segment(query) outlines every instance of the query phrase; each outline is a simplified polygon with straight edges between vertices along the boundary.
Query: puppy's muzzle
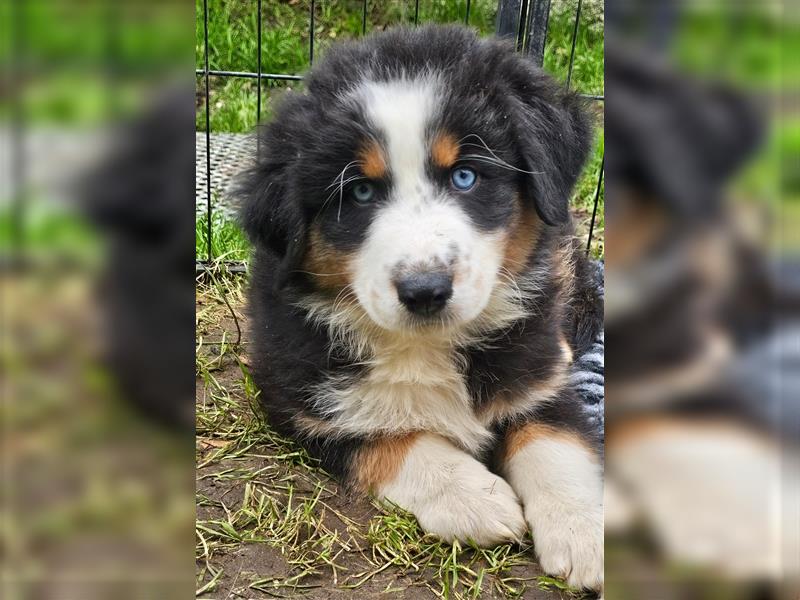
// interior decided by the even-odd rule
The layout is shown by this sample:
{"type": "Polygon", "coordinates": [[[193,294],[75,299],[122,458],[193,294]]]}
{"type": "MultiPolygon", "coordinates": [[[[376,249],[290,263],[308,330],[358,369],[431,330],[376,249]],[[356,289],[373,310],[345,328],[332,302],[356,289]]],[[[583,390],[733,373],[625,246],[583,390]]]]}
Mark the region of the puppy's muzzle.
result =
{"type": "Polygon", "coordinates": [[[429,272],[414,273],[402,276],[394,281],[397,291],[399,300],[410,313],[420,316],[432,316],[442,311],[452,296],[453,292],[453,277],[445,271],[431,271],[429,272]]]}

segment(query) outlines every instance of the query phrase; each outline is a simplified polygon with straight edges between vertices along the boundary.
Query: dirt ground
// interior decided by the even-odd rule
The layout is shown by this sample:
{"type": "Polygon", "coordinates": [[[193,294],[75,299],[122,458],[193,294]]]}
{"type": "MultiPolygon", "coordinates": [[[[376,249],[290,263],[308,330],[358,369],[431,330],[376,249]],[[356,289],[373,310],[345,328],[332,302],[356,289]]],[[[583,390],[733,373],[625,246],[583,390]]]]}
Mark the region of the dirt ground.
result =
{"type": "Polygon", "coordinates": [[[388,595],[399,598],[505,598],[552,599],[576,596],[561,582],[541,575],[531,548],[508,545],[492,550],[454,548],[423,535],[410,515],[378,508],[368,499],[349,496],[298,447],[272,432],[257,409],[258,399],[247,369],[247,325],[243,316],[242,280],[205,287],[198,291],[197,394],[197,596],[203,598],[370,598],[388,595]],[[235,310],[243,338],[237,345],[237,327],[230,310],[235,310]],[[224,293],[230,308],[221,300],[224,293]]]}

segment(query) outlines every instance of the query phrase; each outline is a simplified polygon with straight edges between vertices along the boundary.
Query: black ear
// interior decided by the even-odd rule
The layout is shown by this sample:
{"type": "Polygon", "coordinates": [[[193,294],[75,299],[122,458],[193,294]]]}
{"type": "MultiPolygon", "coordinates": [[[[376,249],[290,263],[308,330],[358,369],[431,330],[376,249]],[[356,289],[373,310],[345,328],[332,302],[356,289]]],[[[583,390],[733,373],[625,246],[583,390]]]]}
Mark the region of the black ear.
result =
{"type": "Polygon", "coordinates": [[[300,98],[288,100],[277,114],[274,122],[262,130],[258,154],[255,166],[245,173],[240,181],[235,194],[241,199],[240,224],[254,245],[265,247],[280,258],[280,267],[275,276],[276,289],[283,287],[300,264],[305,253],[306,231],[307,225],[302,205],[291,189],[290,174],[298,155],[295,147],[297,136],[292,134],[295,121],[294,116],[299,111],[300,98]]]}
{"type": "Polygon", "coordinates": [[[569,200],[572,189],[580,174],[589,152],[592,139],[591,126],[582,101],[579,97],[564,90],[562,86],[541,70],[522,57],[516,56],[506,65],[506,74],[510,89],[508,100],[513,133],[523,166],[523,195],[534,204],[539,217],[549,225],[563,224],[569,220],[569,200]]]}

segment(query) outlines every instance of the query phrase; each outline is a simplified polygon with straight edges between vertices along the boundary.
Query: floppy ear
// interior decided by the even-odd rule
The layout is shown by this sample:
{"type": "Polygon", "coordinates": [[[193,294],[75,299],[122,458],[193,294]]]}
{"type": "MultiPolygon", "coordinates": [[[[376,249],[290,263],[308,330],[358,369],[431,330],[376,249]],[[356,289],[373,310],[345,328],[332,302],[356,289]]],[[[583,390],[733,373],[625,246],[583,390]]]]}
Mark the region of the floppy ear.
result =
{"type": "Polygon", "coordinates": [[[533,202],[540,218],[550,226],[568,222],[570,193],[582,169],[588,154],[592,138],[591,127],[581,99],[574,94],[565,91],[562,86],[541,70],[522,57],[515,56],[511,65],[507,65],[507,80],[511,87],[508,100],[510,117],[518,151],[523,162],[524,197],[533,202]]]}
{"type": "Polygon", "coordinates": [[[277,115],[275,121],[261,132],[260,149],[255,166],[245,173],[236,191],[241,200],[240,223],[253,244],[265,246],[280,258],[280,265],[275,277],[275,288],[279,289],[286,285],[292,273],[300,264],[305,253],[306,231],[306,221],[300,201],[292,192],[290,184],[290,170],[297,159],[296,136],[292,135],[295,111],[292,102],[288,102],[277,115]]]}

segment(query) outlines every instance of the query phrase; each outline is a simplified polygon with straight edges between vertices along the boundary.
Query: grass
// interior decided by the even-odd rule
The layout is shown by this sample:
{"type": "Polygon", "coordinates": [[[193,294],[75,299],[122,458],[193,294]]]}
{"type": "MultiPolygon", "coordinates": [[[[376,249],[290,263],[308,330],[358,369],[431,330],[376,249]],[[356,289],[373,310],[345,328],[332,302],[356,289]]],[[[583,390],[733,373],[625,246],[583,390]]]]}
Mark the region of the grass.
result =
{"type": "MultiPolygon", "coordinates": [[[[250,252],[250,244],[243,232],[236,223],[218,212],[214,212],[211,218],[211,252],[212,260],[223,260],[242,261],[247,260],[250,252]]],[[[205,212],[197,216],[196,223],[196,256],[200,259],[205,259],[209,256],[208,231],[208,216],[205,212]]]]}
{"type": "Polygon", "coordinates": [[[21,102],[25,124],[29,126],[52,125],[75,127],[93,127],[135,114],[144,106],[155,81],[179,68],[187,69],[192,61],[192,29],[186,27],[192,9],[175,2],[130,3],[101,0],[86,0],[81,2],[1,2],[0,10],[0,63],[15,80],[0,96],[0,120],[16,118],[15,98],[21,102]],[[14,64],[21,64],[24,77],[15,76],[14,64]]]}
{"type": "Polygon", "coordinates": [[[196,376],[197,380],[197,517],[196,528],[197,596],[212,598],[226,595],[294,597],[301,595],[324,597],[333,589],[366,597],[403,590],[415,597],[466,598],[492,597],[519,598],[531,587],[553,590],[563,597],[580,597],[560,580],[538,575],[531,547],[506,544],[492,549],[445,544],[423,533],[411,515],[395,507],[386,507],[350,499],[302,448],[276,434],[269,426],[259,406],[257,390],[250,375],[246,356],[247,340],[237,341],[232,316],[243,321],[243,277],[198,279],[196,376]],[[241,553],[266,552],[257,559],[244,561],[241,553]]]}
{"type": "Polygon", "coordinates": [[[10,256],[17,250],[23,252],[25,257],[40,265],[51,264],[69,264],[87,267],[95,267],[99,265],[102,252],[102,238],[94,228],[78,213],[70,207],[56,206],[46,202],[41,197],[31,196],[25,199],[25,211],[22,226],[19,230],[10,204],[0,205],[0,256],[10,256]],[[19,247],[15,247],[15,242],[19,242],[19,247]]]}

